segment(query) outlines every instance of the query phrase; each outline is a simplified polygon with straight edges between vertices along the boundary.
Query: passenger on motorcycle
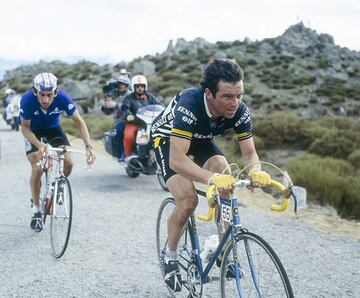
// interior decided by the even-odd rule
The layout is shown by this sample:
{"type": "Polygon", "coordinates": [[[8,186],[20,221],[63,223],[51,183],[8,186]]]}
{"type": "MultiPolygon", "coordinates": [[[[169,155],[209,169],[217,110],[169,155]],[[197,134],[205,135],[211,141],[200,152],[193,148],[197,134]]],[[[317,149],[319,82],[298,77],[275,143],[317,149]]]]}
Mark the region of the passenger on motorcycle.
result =
{"type": "MultiPolygon", "coordinates": [[[[20,109],[21,130],[25,139],[25,149],[27,157],[31,165],[31,173],[30,182],[32,195],[33,211],[34,214],[30,224],[31,228],[34,229],[38,226],[42,227],[41,213],[39,209],[40,184],[40,180],[42,173],[42,169],[37,166],[38,161],[42,158],[42,154],[46,151],[46,145],[43,141],[44,137],[54,147],[65,145],[70,146],[69,142],[64,132],[61,128],[59,118],[64,111],[72,119],[78,128],[85,145],[88,164],[94,163],[95,155],[92,151],[88,129],[84,121],[77,110],[76,106],[70,96],[57,87],[57,78],[51,73],[45,72],[37,75],[34,79],[33,84],[33,88],[24,94],[21,100],[20,109]]],[[[71,172],[73,164],[68,154],[65,154],[64,171],[65,176],[69,176],[71,172]]],[[[41,227],[40,229],[35,231],[41,231],[41,227]]]]}
{"type": "Polygon", "coordinates": [[[104,102],[101,110],[107,115],[113,114],[117,138],[122,142],[118,142],[121,144],[119,150],[118,154],[118,158],[122,159],[124,150],[122,145],[123,133],[125,125],[123,121],[124,119],[122,115],[121,108],[122,102],[125,97],[131,93],[129,89],[130,81],[127,71],[123,68],[120,72],[121,74],[115,79],[111,80],[108,84],[103,87],[104,102]]]}
{"type": "MultiPolygon", "coordinates": [[[[134,121],[137,110],[142,107],[147,105],[160,104],[157,98],[152,94],[148,92],[148,85],[146,77],[142,75],[135,75],[131,81],[131,87],[133,92],[126,96],[123,101],[121,111],[120,117],[125,118],[128,122],[134,121]]],[[[133,151],[136,139],[136,135],[138,127],[138,125],[133,123],[128,123],[125,125],[123,141],[124,151],[125,158],[131,155],[133,151]]]]}
{"type": "Polygon", "coordinates": [[[130,84],[130,79],[126,70],[122,69],[119,76],[115,79],[110,80],[103,88],[104,100],[101,110],[106,114],[109,115],[114,112],[114,120],[117,120],[119,117],[119,112],[121,108],[121,105],[123,98],[132,92],[128,88],[130,84]]]}

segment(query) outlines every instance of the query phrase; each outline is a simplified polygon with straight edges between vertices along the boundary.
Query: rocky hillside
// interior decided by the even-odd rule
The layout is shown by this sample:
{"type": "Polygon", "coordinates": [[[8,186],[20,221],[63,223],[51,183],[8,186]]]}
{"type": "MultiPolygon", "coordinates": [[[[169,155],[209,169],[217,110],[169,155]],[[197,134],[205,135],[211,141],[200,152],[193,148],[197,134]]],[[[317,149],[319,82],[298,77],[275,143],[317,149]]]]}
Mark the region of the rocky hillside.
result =
{"type": "Polygon", "coordinates": [[[41,61],[34,65],[23,66],[7,72],[0,84],[0,89],[7,85],[21,92],[29,88],[33,75],[41,71],[50,71],[57,75],[63,88],[71,94],[75,99],[91,99],[101,96],[101,87],[110,79],[116,75],[120,68],[125,67],[132,73],[142,73],[148,76],[151,91],[160,97],[165,103],[177,92],[183,88],[198,85],[202,67],[206,64],[211,57],[220,58],[233,58],[245,69],[245,100],[255,114],[263,114],[273,110],[295,110],[301,116],[311,119],[316,119],[326,115],[334,115],[358,117],[360,113],[360,52],[352,51],[335,44],[332,36],[325,34],[319,34],[315,31],[306,27],[301,22],[290,27],[279,37],[253,42],[249,40],[222,41],[212,44],[201,38],[188,42],[180,38],[174,44],[172,40],[165,51],[154,56],[149,55],[137,58],[128,63],[122,62],[116,65],[108,65],[100,66],[95,63],[84,61],[74,64],[69,64],[59,61],[47,62],[41,61]]]}

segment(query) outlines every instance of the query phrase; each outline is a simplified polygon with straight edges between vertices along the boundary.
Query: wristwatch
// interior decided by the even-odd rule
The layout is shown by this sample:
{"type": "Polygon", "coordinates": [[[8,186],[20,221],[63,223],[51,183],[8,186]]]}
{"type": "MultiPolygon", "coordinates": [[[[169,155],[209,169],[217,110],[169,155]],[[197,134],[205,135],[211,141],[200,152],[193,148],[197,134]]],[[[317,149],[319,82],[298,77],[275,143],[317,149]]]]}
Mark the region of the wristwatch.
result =
{"type": "Polygon", "coordinates": [[[91,145],[88,144],[84,147],[87,149],[91,149],[92,150],[93,149],[91,145]]]}

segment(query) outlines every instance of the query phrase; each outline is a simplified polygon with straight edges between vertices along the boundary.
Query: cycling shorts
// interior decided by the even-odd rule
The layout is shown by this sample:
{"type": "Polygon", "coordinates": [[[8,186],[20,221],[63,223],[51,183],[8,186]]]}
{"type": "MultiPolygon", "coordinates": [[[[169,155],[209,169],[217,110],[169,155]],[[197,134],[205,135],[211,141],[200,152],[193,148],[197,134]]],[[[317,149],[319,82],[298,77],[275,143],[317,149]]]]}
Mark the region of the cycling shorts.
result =
{"type": "MultiPolygon", "coordinates": [[[[44,139],[41,141],[45,143],[50,143],[51,146],[55,147],[59,147],[65,145],[70,146],[70,144],[66,135],[60,126],[58,126],[59,127],[45,129],[41,129],[33,131],[33,132],[38,140],[44,139]]],[[[24,137],[26,155],[30,154],[30,153],[38,151],[38,148],[25,138],[24,137]]]]}
{"type": "MultiPolygon", "coordinates": [[[[205,162],[215,155],[219,155],[224,156],[220,149],[216,146],[212,140],[202,141],[192,140],[188,153],[187,153],[196,164],[201,167],[205,164],[205,162]]],[[[154,149],[157,162],[161,169],[165,182],[171,177],[177,173],[170,168],[169,158],[170,146],[170,140],[166,138],[160,140],[159,145],[154,149]]]]}

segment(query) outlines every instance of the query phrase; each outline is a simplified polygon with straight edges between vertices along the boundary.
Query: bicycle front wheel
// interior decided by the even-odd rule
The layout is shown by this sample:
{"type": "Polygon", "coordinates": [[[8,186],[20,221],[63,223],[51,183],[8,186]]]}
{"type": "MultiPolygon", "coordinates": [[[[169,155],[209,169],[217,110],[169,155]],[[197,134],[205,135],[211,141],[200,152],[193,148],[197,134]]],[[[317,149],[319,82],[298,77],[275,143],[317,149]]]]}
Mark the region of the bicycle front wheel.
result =
{"type": "Polygon", "coordinates": [[[226,247],[222,261],[220,277],[221,279],[221,297],[294,297],[288,277],[284,268],[280,260],[270,245],[257,235],[249,232],[244,232],[239,235],[239,239],[236,243],[230,242],[226,247]]]}
{"type": "Polygon", "coordinates": [[[73,206],[71,186],[67,178],[63,177],[58,180],[58,189],[57,194],[54,195],[50,220],[50,234],[52,250],[53,254],[56,258],[60,258],[64,253],[67,247],[70,235],[71,230],[72,218],[72,210],[73,206]]]}

